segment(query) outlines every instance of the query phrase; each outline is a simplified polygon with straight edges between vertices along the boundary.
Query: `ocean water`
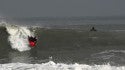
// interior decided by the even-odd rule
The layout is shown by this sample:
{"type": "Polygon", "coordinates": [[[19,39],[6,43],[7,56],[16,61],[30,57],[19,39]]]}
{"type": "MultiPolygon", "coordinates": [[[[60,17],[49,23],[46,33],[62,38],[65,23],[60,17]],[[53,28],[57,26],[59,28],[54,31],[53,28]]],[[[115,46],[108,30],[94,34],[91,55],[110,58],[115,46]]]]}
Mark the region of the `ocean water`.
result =
{"type": "Polygon", "coordinates": [[[118,18],[29,18],[7,19],[1,19],[0,25],[0,70],[125,70],[125,18],[121,18],[117,17],[118,18]],[[36,36],[38,40],[37,43],[36,47],[33,48],[29,47],[28,40],[27,41],[28,36],[36,36]],[[94,28],[98,31],[90,31],[91,27],[96,27],[94,28]]]}

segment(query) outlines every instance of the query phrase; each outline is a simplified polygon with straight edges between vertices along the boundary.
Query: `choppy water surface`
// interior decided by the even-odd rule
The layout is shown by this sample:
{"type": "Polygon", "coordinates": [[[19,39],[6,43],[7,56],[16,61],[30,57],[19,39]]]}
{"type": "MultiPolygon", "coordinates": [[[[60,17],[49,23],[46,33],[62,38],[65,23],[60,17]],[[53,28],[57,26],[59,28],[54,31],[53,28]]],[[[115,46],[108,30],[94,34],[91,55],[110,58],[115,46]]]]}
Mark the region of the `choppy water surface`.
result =
{"type": "Polygon", "coordinates": [[[50,20],[44,19],[44,21],[42,20],[25,20],[25,22],[21,20],[20,19],[20,23],[22,23],[22,25],[16,22],[16,24],[10,24],[13,22],[1,22],[0,33],[0,52],[1,50],[0,57],[0,69],[7,70],[42,70],[91,70],[125,70],[125,27],[123,19],[122,20],[118,19],[117,21],[115,20],[101,20],[103,19],[97,20],[93,19],[85,20],[80,19],[80,20],[76,19],[68,20],[69,19],[58,20],[58,21],[54,19],[50,20]],[[28,43],[27,36],[37,36],[38,40],[36,47],[34,48],[29,47],[28,43]],[[97,31],[90,31],[90,29],[94,26],[97,31]],[[33,24],[34,22],[34,25],[30,27],[29,24],[33,24]],[[118,22],[122,24],[117,24],[118,22]],[[36,24],[38,25],[36,27],[35,23],[36,24]]]}

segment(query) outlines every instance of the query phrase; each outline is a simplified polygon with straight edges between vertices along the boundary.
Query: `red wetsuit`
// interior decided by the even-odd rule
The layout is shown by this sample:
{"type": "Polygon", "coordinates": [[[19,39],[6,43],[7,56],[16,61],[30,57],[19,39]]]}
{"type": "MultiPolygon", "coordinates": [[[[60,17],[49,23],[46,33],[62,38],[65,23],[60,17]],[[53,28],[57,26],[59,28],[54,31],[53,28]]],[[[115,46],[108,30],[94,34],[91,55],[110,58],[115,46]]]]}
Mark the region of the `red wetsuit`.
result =
{"type": "Polygon", "coordinates": [[[37,37],[28,37],[28,39],[30,47],[35,47],[37,39],[35,38],[37,37]]]}
{"type": "Polygon", "coordinates": [[[33,47],[36,45],[36,42],[30,41],[29,42],[30,46],[33,47]]]}

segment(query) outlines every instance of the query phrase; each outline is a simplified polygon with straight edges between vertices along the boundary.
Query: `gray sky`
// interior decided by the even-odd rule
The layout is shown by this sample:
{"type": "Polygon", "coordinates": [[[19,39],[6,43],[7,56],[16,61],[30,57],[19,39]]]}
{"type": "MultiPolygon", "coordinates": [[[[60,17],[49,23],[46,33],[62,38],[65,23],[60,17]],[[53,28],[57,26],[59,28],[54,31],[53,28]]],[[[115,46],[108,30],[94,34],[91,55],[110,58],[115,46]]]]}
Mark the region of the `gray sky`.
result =
{"type": "Polygon", "coordinates": [[[11,17],[64,17],[68,16],[66,17],[77,16],[125,16],[125,0],[0,0],[0,15],[3,15],[11,17]]]}

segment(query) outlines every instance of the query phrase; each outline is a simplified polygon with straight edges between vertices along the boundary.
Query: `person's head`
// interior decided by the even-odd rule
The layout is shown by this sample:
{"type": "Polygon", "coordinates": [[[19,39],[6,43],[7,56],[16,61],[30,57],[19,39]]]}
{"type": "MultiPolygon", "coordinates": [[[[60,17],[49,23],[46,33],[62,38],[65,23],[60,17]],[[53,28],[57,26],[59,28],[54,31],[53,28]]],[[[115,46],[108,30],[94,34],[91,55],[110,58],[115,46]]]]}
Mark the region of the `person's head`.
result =
{"type": "Polygon", "coordinates": [[[28,36],[29,41],[36,41],[37,40],[36,37],[31,37],[33,36],[30,37],[28,36]]]}

